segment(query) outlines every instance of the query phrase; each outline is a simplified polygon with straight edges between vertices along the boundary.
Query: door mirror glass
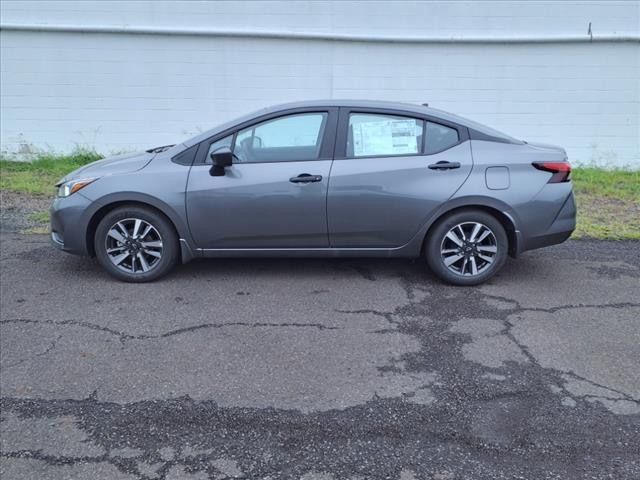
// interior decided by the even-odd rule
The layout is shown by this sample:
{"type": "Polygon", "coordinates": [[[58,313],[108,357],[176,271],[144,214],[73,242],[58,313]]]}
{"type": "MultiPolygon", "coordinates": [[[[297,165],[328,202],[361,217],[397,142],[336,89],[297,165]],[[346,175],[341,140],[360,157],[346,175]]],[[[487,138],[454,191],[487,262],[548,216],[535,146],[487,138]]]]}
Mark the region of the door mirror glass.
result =
{"type": "Polygon", "coordinates": [[[210,156],[213,164],[210,170],[210,174],[213,176],[223,176],[225,173],[225,168],[231,166],[233,162],[233,153],[229,147],[221,147],[221,148],[211,153],[210,156]]]}

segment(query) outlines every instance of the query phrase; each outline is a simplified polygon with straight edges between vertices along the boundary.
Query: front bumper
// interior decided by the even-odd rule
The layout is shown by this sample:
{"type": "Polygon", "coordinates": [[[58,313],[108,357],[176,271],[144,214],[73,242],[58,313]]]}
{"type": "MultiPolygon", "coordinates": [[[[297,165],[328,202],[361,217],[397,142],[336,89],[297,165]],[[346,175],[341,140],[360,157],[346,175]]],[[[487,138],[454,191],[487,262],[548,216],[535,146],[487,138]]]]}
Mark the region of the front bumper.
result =
{"type": "Polygon", "coordinates": [[[85,197],[79,192],[77,192],[65,198],[56,198],[53,203],[50,210],[51,217],[50,230],[52,244],[58,248],[66,252],[78,255],[90,255],[87,249],[86,234],[90,215],[88,211],[90,206],[93,202],[85,197]]]}

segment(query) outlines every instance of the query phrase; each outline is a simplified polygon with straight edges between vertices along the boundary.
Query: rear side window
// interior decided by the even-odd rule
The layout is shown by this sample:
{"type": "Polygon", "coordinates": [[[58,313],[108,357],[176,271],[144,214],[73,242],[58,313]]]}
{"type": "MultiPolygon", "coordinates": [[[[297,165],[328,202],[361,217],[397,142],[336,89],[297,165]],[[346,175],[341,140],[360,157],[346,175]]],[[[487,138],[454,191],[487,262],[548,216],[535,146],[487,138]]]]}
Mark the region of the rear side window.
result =
{"type": "Polygon", "coordinates": [[[349,117],[347,144],[347,157],[385,156],[402,155],[415,155],[421,152],[424,125],[424,121],[408,117],[378,114],[371,114],[353,113],[349,117]]]}
{"type": "Polygon", "coordinates": [[[459,142],[459,137],[458,132],[456,129],[432,122],[427,122],[426,131],[426,153],[431,154],[443,151],[455,145],[459,142]]]}
{"type": "Polygon", "coordinates": [[[267,121],[240,131],[237,134],[234,147],[234,153],[239,163],[252,163],[314,160],[319,158],[327,116],[327,113],[307,113],[290,115],[267,121]]]}

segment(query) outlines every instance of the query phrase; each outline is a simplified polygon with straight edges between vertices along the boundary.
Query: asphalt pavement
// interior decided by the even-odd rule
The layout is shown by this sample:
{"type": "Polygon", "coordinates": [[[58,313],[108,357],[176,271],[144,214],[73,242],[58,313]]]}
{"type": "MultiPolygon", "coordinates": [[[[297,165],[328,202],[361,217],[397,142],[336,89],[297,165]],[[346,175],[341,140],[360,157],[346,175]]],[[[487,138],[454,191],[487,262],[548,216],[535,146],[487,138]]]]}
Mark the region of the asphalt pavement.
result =
{"type": "Polygon", "coordinates": [[[117,282],[102,272],[95,260],[70,256],[51,248],[46,237],[7,232],[1,234],[0,407],[0,478],[5,479],[222,479],[226,478],[330,480],[345,479],[640,479],[640,242],[572,241],[509,261],[503,271],[482,287],[464,288],[441,285],[420,261],[381,259],[232,259],[196,261],[178,268],[169,277],[152,284],[135,285],[117,282]]]}

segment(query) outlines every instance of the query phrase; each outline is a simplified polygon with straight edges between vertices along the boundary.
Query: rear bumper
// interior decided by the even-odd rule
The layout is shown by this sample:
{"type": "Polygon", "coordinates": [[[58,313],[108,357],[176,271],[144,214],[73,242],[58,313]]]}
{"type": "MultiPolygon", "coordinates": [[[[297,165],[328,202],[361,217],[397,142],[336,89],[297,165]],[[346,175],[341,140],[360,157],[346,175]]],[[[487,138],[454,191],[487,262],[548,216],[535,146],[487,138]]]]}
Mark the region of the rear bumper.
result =
{"type": "Polygon", "coordinates": [[[520,252],[544,247],[561,243],[568,239],[576,228],[576,206],[573,193],[572,191],[565,201],[562,207],[549,227],[543,233],[533,236],[528,236],[523,239],[523,247],[520,252]]]}
{"type": "Polygon", "coordinates": [[[89,255],[86,244],[86,229],[88,222],[87,217],[88,207],[93,203],[78,192],[66,198],[56,198],[53,203],[50,210],[51,218],[50,229],[51,243],[56,247],[66,252],[78,255],[89,255]]]}

